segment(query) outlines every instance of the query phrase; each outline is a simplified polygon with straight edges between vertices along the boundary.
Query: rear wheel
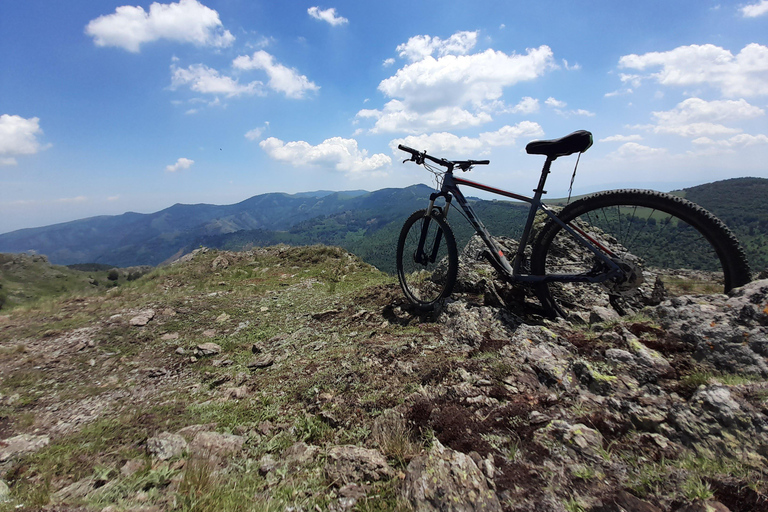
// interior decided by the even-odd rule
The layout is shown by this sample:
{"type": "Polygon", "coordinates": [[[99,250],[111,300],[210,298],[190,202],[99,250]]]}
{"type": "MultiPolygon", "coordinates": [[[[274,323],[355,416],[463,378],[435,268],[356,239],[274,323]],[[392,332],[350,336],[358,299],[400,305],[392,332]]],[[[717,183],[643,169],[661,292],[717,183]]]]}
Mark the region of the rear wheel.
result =
{"type": "Polygon", "coordinates": [[[396,256],[397,272],[401,287],[407,298],[420,310],[431,310],[449,296],[456,280],[458,265],[458,258],[455,238],[449,226],[436,209],[437,215],[426,216],[426,209],[415,212],[406,220],[399,237],[396,256]]]}
{"type": "MultiPolygon", "coordinates": [[[[699,206],[679,197],[654,191],[636,190],[617,190],[599,193],[579,200],[564,208],[558,216],[562,221],[583,231],[616,254],[615,262],[624,270],[623,275],[598,285],[583,283],[552,283],[539,285],[537,292],[544,306],[553,314],[565,315],[560,305],[570,308],[578,307],[611,306],[621,314],[629,313],[645,305],[657,304],[663,298],[686,294],[727,292],[750,281],[749,265],[737,239],[721,221],[699,206]]],[[[598,275],[606,271],[606,265],[553,221],[549,221],[542,230],[533,248],[531,270],[533,275],[556,274],[598,275]]]]}

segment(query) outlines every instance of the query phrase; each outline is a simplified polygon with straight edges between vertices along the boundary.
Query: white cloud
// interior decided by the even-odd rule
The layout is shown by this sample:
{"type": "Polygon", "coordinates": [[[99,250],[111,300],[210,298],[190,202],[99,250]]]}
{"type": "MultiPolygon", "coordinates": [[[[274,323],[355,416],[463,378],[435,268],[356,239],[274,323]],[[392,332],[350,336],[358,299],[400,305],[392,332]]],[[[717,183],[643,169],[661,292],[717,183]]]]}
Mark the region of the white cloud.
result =
{"type": "Polygon", "coordinates": [[[508,112],[519,114],[530,114],[539,111],[539,100],[529,97],[524,97],[516,106],[511,108],[508,112]]]}
{"type": "Polygon", "coordinates": [[[70,204],[73,203],[83,203],[88,201],[88,198],[85,196],[75,196],[77,197],[62,198],[56,199],[55,202],[60,203],[70,204]]]}
{"type": "Polygon", "coordinates": [[[758,17],[764,15],[768,12],[768,0],[761,0],[755,4],[750,4],[745,6],[740,9],[744,17],[758,17]]]}
{"type": "Polygon", "coordinates": [[[562,59],[563,65],[563,66],[566,70],[577,71],[575,70],[580,70],[581,68],[580,64],[576,63],[572,65],[570,65],[566,59],[562,59]]]}
{"type": "Polygon", "coordinates": [[[202,64],[196,64],[185,68],[179,68],[174,65],[171,66],[172,76],[171,88],[174,89],[183,85],[188,85],[192,91],[208,94],[224,94],[230,97],[246,94],[250,95],[253,94],[264,95],[263,83],[259,81],[254,81],[247,84],[240,84],[238,80],[221,74],[216,70],[208,67],[202,64]]]}
{"type": "Polygon", "coordinates": [[[357,117],[364,118],[377,118],[375,125],[371,130],[372,133],[388,133],[397,132],[416,133],[449,128],[456,129],[477,126],[493,120],[488,113],[482,112],[475,114],[455,106],[451,107],[441,107],[431,111],[420,113],[408,109],[402,101],[392,100],[386,104],[382,111],[369,109],[364,109],[358,112],[357,117]]]}
{"type": "Polygon", "coordinates": [[[228,30],[224,30],[217,11],[206,7],[196,0],[181,0],[177,3],[161,4],[156,2],[151,4],[148,13],[140,6],[118,6],[114,13],[101,16],[89,22],[85,30],[86,34],[93,37],[96,46],[114,46],[123,48],[131,52],[139,52],[142,44],[162,39],[194,44],[200,46],[227,47],[231,45],[235,38],[228,30]]]}
{"type": "Polygon", "coordinates": [[[465,55],[476,45],[478,32],[461,31],[454,34],[446,40],[436,37],[432,37],[428,35],[422,35],[411,37],[407,42],[397,46],[396,50],[401,58],[405,58],[413,62],[419,61],[436,53],[440,57],[447,55],[465,55]]]}
{"type": "Polygon", "coordinates": [[[681,86],[710,85],[719,89],[723,95],[730,97],[768,95],[768,47],[755,43],[746,45],[735,57],[730,51],[711,44],[682,46],[666,52],[653,52],[640,55],[633,54],[620,57],[619,67],[635,69],[643,71],[661,68],[658,72],[652,73],[644,76],[632,75],[628,79],[636,88],[641,79],[652,79],[663,85],[681,86]]]}
{"type": "Polygon", "coordinates": [[[253,129],[247,132],[244,136],[249,140],[253,141],[259,139],[264,132],[269,126],[269,122],[265,122],[264,126],[253,129]]]}
{"type": "Polygon", "coordinates": [[[696,137],[734,134],[742,130],[726,126],[722,123],[734,122],[759,117],[765,114],[764,110],[750,104],[745,99],[735,100],[706,101],[699,98],[689,98],[678,104],[674,109],[668,111],[652,112],[657,124],[649,127],[656,133],[663,133],[674,134],[686,137],[696,137]]]}
{"type": "Polygon", "coordinates": [[[739,134],[727,139],[721,140],[715,140],[705,137],[698,138],[692,141],[692,143],[701,146],[717,146],[730,149],[734,148],[751,146],[761,144],[768,144],[768,136],[761,134],[756,135],[746,134],[739,134]]]}
{"type": "Polygon", "coordinates": [[[16,165],[17,161],[15,157],[21,155],[31,155],[36,153],[44,148],[36,138],[43,133],[39,125],[39,118],[35,117],[27,119],[17,115],[4,114],[0,116],[0,165],[16,165]]]}
{"type": "Polygon", "coordinates": [[[401,68],[395,75],[382,81],[378,89],[390,98],[402,99],[409,109],[421,113],[441,107],[470,105],[479,106],[485,102],[498,100],[502,95],[503,89],[521,82],[535,79],[554,66],[551,48],[542,46],[536,49],[529,49],[525,55],[507,54],[489,49],[481,53],[469,55],[446,55],[437,59],[430,56],[401,68]]]}
{"type": "Polygon", "coordinates": [[[331,8],[323,10],[316,6],[314,7],[310,7],[307,11],[310,16],[318,20],[324,21],[328,23],[333,26],[338,26],[343,24],[348,23],[348,19],[340,16],[337,16],[335,8],[331,8]]]}
{"type": "Polygon", "coordinates": [[[273,90],[284,93],[287,97],[296,99],[303,98],[307,91],[315,91],[319,90],[319,86],[309,80],[306,76],[302,75],[296,70],[275,62],[273,56],[263,50],[259,50],[251,56],[240,56],[233,60],[233,66],[238,69],[245,70],[261,69],[265,71],[269,77],[269,81],[267,85],[273,90]]]}
{"type": "Polygon", "coordinates": [[[389,59],[385,59],[382,64],[384,68],[385,67],[389,67],[391,66],[395,63],[395,59],[393,58],[387,58],[389,59]]]}
{"type": "Polygon", "coordinates": [[[269,137],[258,144],[273,159],[289,163],[294,166],[314,165],[330,167],[349,176],[356,176],[380,169],[391,164],[391,158],[383,154],[375,154],[369,157],[366,150],[360,150],[356,140],[337,137],[327,139],[320,144],[314,146],[304,141],[285,142],[274,137],[269,137]]]}
{"type": "Polygon", "coordinates": [[[640,160],[666,155],[668,150],[661,148],[653,148],[633,142],[627,142],[621,146],[614,152],[608,155],[611,158],[617,159],[640,160]]]}
{"type": "Polygon", "coordinates": [[[640,135],[634,134],[636,135],[631,135],[627,136],[623,135],[615,135],[604,138],[599,140],[599,142],[631,142],[643,140],[643,137],[640,135]]]}
{"type": "Polygon", "coordinates": [[[481,132],[477,138],[465,137],[459,137],[449,132],[440,132],[427,135],[409,136],[392,140],[390,146],[394,152],[399,144],[419,149],[425,149],[432,153],[448,153],[456,155],[481,154],[487,153],[492,147],[515,145],[518,138],[523,137],[529,138],[544,135],[541,126],[534,122],[524,121],[513,126],[507,125],[494,132],[481,132]]]}
{"type": "Polygon", "coordinates": [[[166,166],[166,171],[169,172],[177,172],[177,171],[190,168],[194,163],[194,161],[190,159],[184,158],[183,157],[178,159],[176,163],[171,165],[166,166]]]}
{"type": "Polygon", "coordinates": [[[556,99],[552,97],[550,97],[545,100],[545,104],[550,107],[557,108],[563,108],[568,105],[567,104],[567,103],[556,99]]]}

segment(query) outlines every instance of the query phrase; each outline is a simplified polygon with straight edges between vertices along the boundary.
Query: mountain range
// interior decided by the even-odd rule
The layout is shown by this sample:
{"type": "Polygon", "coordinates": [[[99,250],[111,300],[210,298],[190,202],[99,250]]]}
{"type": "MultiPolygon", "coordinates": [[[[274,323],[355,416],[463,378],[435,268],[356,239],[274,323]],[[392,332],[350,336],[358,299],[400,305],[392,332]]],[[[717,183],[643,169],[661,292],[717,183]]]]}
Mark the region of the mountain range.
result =
{"type": "MultiPolygon", "coordinates": [[[[425,207],[432,188],[425,185],[415,185],[405,188],[391,188],[370,192],[359,190],[340,192],[320,191],[295,194],[273,193],[258,195],[233,205],[177,204],[152,214],[127,213],[113,216],[101,216],[42,227],[19,230],[0,235],[0,252],[14,253],[31,252],[45,255],[55,264],[99,263],[123,267],[141,265],[157,265],[173,259],[202,245],[230,249],[286,243],[297,246],[318,243],[341,246],[383,270],[392,271],[396,241],[402,223],[412,211],[425,207]]],[[[759,271],[768,265],[768,208],[764,199],[768,194],[768,178],[735,178],[672,192],[698,203],[724,220],[744,244],[753,267],[759,271]]],[[[473,206],[493,234],[513,237],[518,233],[528,205],[510,202],[473,199],[473,206]]],[[[452,226],[461,244],[472,234],[469,224],[453,213],[452,226]]]]}

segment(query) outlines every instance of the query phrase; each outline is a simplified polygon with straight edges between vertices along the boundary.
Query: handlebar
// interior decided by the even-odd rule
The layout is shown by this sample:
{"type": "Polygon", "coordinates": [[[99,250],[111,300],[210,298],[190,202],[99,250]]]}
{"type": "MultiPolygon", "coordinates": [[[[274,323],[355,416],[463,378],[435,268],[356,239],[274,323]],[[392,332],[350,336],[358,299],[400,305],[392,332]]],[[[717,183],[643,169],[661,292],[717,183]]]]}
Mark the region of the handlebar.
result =
{"type": "Polygon", "coordinates": [[[488,165],[490,160],[462,160],[450,161],[443,158],[438,159],[429,155],[424,151],[420,152],[410,147],[399,144],[397,148],[411,154],[411,158],[404,161],[415,161],[419,166],[423,164],[426,159],[451,170],[455,167],[459,167],[463,171],[467,171],[472,165],[488,165]]]}

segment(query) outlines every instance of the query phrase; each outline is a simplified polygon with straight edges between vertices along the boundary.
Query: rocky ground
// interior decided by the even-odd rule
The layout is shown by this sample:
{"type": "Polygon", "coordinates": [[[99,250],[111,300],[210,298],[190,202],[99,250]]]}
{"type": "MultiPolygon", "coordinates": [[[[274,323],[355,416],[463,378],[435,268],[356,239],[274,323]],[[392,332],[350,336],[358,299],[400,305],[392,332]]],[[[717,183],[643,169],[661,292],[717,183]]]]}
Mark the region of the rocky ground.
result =
{"type": "MultiPolygon", "coordinates": [[[[522,308],[492,287],[466,284],[438,315],[424,316],[411,310],[392,279],[339,249],[321,247],[301,248],[276,247],[239,253],[200,250],[181,261],[106,292],[48,300],[0,316],[0,510],[98,511],[219,510],[330,510],[753,511],[768,510],[768,281],[755,281],[730,295],[680,296],[622,317],[602,306],[574,312],[570,320],[547,321],[522,308]]],[[[470,279],[490,280],[486,267],[467,268],[470,279]]]]}

